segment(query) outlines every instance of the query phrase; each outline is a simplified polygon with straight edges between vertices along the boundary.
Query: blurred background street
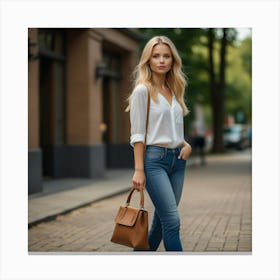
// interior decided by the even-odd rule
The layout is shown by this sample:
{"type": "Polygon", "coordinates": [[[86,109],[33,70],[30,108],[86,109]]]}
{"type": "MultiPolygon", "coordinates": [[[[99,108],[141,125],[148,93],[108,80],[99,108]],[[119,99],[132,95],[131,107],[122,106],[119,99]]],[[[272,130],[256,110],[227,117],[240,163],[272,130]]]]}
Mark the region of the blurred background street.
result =
{"type": "MultiPolygon", "coordinates": [[[[181,217],[181,236],[185,252],[251,252],[252,248],[251,196],[251,153],[249,149],[241,152],[234,152],[224,155],[214,155],[207,157],[207,165],[192,165],[186,169],[186,179],[182,198],[179,209],[181,217]]],[[[96,202],[63,215],[58,215],[54,220],[40,223],[35,225],[29,229],[29,252],[124,252],[131,252],[130,248],[109,242],[111,237],[114,226],[114,220],[118,207],[125,204],[127,192],[96,202]]],[[[151,222],[153,207],[146,193],[146,207],[149,212],[149,222],[151,222]]],[[[129,183],[131,179],[129,171],[126,176],[122,176],[122,183],[129,183]]],[[[137,193],[133,196],[132,203],[137,207],[139,197],[137,193]]],[[[116,185],[119,178],[111,179],[107,183],[114,181],[116,185]]],[[[159,251],[164,251],[162,243],[159,251]]]]}
{"type": "MultiPolygon", "coordinates": [[[[252,251],[251,190],[252,103],[252,41],[250,28],[28,28],[28,225],[29,231],[28,248],[30,252],[129,252],[130,249],[110,242],[116,212],[125,199],[131,184],[134,163],[133,150],[129,143],[130,135],[129,113],[125,112],[128,97],[133,89],[132,74],[144,46],[149,39],[156,35],[165,35],[173,41],[182,59],[183,71],[187,75],[188,85],[185,92],[186,104],[190,112],[184,119],[185,138],[192,146],[193,150],[188,163],[184,192],[180,208],[182,222],[181,231],[184,250],[190,252],[252,251]]],[[[153,205],[146,195],[151,222],[153,205]]]]}

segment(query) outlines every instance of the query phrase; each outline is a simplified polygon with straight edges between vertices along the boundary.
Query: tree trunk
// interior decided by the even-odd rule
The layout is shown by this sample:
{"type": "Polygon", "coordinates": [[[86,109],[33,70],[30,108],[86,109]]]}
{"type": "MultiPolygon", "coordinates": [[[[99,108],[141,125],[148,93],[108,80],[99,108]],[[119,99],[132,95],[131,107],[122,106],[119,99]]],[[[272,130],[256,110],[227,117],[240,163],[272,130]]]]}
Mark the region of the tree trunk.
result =
{"type": "Polygon", "coordinates": [[[213,53],[214,33],[214,29],[209,29],[208,36],[209,63],[210,88],[210,92],[213,116],[213,144],[212,151],[215,153],[225,152],[223,141],[223,136],[224,114],[224,105],[225,97],[224,99],[225,83],[226,54],[227,38],[227,29],[223,29],[223,36],[221,40],[220,57],[219,73],[218,80],[216,81],[214,69],[213,53]]]}

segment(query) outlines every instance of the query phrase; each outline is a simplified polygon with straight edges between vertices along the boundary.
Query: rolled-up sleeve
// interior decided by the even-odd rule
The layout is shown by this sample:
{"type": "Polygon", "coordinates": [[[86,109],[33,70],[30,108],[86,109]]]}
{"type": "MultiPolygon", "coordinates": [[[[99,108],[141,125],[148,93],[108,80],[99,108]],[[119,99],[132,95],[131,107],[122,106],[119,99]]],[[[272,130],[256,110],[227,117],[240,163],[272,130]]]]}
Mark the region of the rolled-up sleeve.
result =
{"type": "Polygon", "coordinates": [[[144,144],[145,138],[146,128],[146,124],[147,102],[147,89],[145,85],[140,85],[136,86],[131,96],[130,111],[131,132],[130,143],[133,147],[135,142],[143,142],[144,144]]]}

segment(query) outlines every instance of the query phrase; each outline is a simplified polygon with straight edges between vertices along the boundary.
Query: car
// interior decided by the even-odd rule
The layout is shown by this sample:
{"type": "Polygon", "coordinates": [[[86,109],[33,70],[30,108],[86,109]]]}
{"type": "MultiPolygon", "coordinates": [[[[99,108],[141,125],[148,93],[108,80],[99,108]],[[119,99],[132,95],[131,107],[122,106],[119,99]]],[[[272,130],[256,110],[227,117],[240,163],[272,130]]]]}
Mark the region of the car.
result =
{"type": "Polygon", "coordinates": [[[234,124],[234,125],[224,128],[223,134],[223,138],[224,144],[226,148],[235,148],[239,150],[245,149],[245,148],[249,147],[249,144],[248,133],[246,125],[240,124],[234,124]]]}

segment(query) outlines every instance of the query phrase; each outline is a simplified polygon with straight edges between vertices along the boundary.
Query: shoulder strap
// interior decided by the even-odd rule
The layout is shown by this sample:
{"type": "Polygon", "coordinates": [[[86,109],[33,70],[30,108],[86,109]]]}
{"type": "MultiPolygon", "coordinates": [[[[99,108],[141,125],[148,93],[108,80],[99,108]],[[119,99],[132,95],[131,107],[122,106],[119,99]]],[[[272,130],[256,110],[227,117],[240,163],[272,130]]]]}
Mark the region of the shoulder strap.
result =
{"type": "Polygon", "coordinates": [[[148,132],[149,117],[150,109],[150,95],[148,89],[147,92],[148,90],[147,95],[147,107],[146,122],[146,130],[145,137],[145,141],[144,143],[146,149],[147,132],[148,132]]]}

